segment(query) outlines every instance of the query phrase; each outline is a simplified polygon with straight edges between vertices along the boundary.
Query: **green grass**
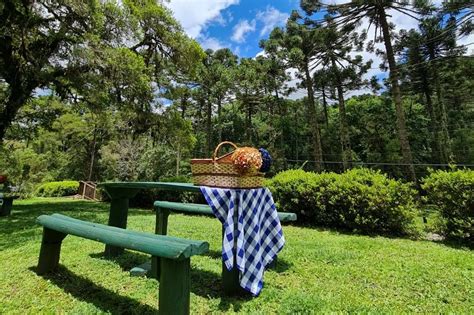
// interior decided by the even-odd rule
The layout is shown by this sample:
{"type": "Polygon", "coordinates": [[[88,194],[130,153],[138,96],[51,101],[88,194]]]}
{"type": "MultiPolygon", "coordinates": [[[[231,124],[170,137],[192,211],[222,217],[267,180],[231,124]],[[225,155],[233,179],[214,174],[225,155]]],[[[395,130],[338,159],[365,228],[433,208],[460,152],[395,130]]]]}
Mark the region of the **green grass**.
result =
{"type": "MultiPolygon", "coordinates": [[[[182,237],[209,241],[211,250],[209,255],[192,257],[191,292],[191,313],[281,313],[285,314],[326,312],[389,313],[425,312],[430,313],[474,313],[474,252],[464,248],[455,248],[431,242],[340,234],[335,232],[290,226],[283,226],[287,244],[282,252],[276,269],[265,272],[265,287],[258,298],[229,298],[221,296],[220,281],[221,264],[220,255],[220,223],[211,217],[172,215],[170,219],[169,234],[182,237]]],[[[130,251],[113,261],[102,258],[103,244],[71,236],[64,240],[59,273],[41,278],[34,271],[38,256],[41,238],[41,228],[35,224],[35,218],[41,214],[57,212],[78,218],[103,223],[107,222],[108,204],[80,201],[63,198],[42,198],[15,201],[11,217],[0,217],[0,313],[131,313],[142,314],[154,312],[157,308],[157,281],[152,279],[129,277],[129,269],[148,260],[146,255],[130,251]]],[[[129,229],[153,232],[154,216],[151,211],[131,209],[128,224],[129,229]]]]}

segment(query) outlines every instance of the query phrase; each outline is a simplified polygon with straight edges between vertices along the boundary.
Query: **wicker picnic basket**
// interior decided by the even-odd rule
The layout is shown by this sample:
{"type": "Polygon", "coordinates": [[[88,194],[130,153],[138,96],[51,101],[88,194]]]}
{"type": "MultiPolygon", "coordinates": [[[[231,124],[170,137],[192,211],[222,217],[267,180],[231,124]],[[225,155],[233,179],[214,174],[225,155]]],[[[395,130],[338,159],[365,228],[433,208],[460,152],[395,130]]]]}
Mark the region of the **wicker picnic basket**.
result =
{"type": "Polygon", "coordinates": [[[194,185],[217,187],[224,188],[239,188],[246,189],[262,187],[264,178],[263,173],[257,172],[248,173],[243,175],[239,173],[231,159],[233,151],[218,157],[219,150],[225,145],[230,145],[235,149],[239,148],[233,143],[228,141],[224,141],[217,146],[211,158],[205,159],[191,159],[191,168],[194,185]]]}

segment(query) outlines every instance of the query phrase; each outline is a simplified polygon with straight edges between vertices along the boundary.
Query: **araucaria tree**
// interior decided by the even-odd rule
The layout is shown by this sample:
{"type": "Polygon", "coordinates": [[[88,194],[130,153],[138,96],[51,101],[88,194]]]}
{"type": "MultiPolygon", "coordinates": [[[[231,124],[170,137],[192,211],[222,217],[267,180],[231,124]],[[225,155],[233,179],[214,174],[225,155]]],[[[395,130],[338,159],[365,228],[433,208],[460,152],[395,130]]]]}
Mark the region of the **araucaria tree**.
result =
{"type": "MultiPolygon", "coordinates": [[[[332,22],[342,31],[353,28],[361,23],[365,19],[369,19],[369,27],[375,24],[375,33],[379,40],[383,41],[385,48],[385,53],[390,72],[390,88],[395,106],[397,130],[404,164],[406,165],[408,175],[413,181],[417,181],[413,162],[412,152],[409,141],[405,115],[402,103],[402,99],[399,82],[399,70],[396,63],[391,34],[393,26],[389,23],[387,11],[394,10],[402,13],[408,16],[413,16],[419,13],[406,1],[374,0],[354,0],[346,3],[335,5],[327,5],[318,0],[301,0],[301,6],[308,15],[325,9],[331,18],[332,22]]],[[[419,1],[419,5],[424,5],[426,1],[419,1]]]]}
{"type": "MultiPolygon", "coordinates": [[[[368,81],[363,79],[363,75],[367,72],[372,63],[371,60],[364,62],[361,55],[351,56],[351,52],[357,47],[361,46],[362,42],[357,33],[346,29],[344,32],[338,31],[334,24],[330,21],[325,27],[321,27],[317,29],[316,43],[315,48],[315,60],[311,67],[317,71],[314,74],[315,78],[320,75],[325,77],[321,80],[315,80],[315,83],[324,84],[321,88],[325,94],[325,86],[337,91],[337,100],[339,112],[339,129],[343,166],[345,170],[351,167],[352,155],[348,122],[346,113],[345,102],[345,92],[368,85],[368,81]]],[[[326,104],[326,98],[323,94],[323,104],[326,104]]],[[[305,23],[311,24],[310,20],[305,23]]]]}
{"type": "Polygon", "coordinates": [[[307,117],[311,129],[312,139],[313,156],[315,160],[315,169],[320,172],[323,168],[323,159],[320,130],[317,107],[314,97],[313,80],[311,72],[312,63],[314,63],[316,51],[316,43],[317,29],[303,23],[299,23],[301,17],[297,11],[293,11],[287,22],[285,29],[279,28],[275,28],[270,35],[270,37],[267,41],[263,41],[261,44],[268,53],[273,54],[278,54],[281,59],[286,61],[287,68],[296,68],[298,71],[297,75],[301,80],[301,85],[307,90],[307,117]]]}

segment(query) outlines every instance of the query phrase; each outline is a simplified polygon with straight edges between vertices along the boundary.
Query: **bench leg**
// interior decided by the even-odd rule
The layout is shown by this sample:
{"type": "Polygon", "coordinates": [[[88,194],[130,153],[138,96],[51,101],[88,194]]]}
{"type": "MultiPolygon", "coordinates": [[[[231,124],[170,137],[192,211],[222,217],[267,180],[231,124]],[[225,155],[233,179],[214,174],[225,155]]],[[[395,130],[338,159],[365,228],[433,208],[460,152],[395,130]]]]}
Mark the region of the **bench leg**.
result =
{"type": "Polygon", "coordinates": [[[161,271],[159,290],[159,314],[189,314],[190,310],[190,258],[180,261],[163,258],[161,258],[161,271]]]}
{"type": "Polygon", "coordinates": [[[44,227],[43,231],[43,235],[40,252],[38,264],[37,269],[37,274],[43,274],[55,270],[58,266],[60,257],[60,253],[62,241],[67,235],[63,233],[52,230],[48,228],[44,227]]]}
{"type": "MultiPolygon", "coordinates": [[[[167,235],[167,231],[168,219],[170,212],[168,209],[163,209],[159,207],[155,207],[156,215],[156,219],[155,234],[162,235],[167,235]]],[[[158,280],[160,279],[160,257],[152,256],[151,266],[151,270],[149,276],[158,280]]]]}

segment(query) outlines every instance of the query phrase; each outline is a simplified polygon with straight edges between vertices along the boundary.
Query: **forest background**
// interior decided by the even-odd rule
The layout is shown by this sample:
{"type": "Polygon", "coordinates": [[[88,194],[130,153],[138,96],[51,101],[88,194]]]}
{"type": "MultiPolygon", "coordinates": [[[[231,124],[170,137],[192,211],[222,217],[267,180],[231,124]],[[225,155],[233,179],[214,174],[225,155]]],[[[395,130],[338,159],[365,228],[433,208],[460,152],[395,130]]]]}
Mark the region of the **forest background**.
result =
{"type": "Polygon", "coordinates": [[[100,1],[88,0],[34,1],[6,0],[0,3],[0,76],[0,138],[2,142],[0,169],[21,192],[30,193],[41,183],[66,179],[99,181],[114,180],[158,181],[171,177],[190,175],[189,159],[195,157],[209,157],[218,143],[226,139],[242,145],[263,147],[271,152],[275,162],[269,176],[286,169],[301,168],[306,170],[342,172],[347,169],[363,166],[378,169],[392,177],[414,182],[426,175],[429,169],[474,168],[474,62],[471,43],[459,46],[458,41],[473,32],[473,6],[467,1],[455,1],[438,6],[419,0],[415,6],[403,1],[354,1],[338,5],[327,5],[318,1],[304,0],[291,14],[284,27],[276,27],[260,45],[264,52],[255,58],[240,58],[229,49],[205,50],[194,40],[188,37],[167,8],[158,2],[149,0],[100,1]],[[418,29],[396,31],[389,16],[394,10],[418,21],[418,29]],[[380,67],[389,71],[389,77],[365,79],[367,71],[380,67]],[[375,52],[383,61],[380,66],[362,57],[364,51],[375,52]],[[371,94],[352,96],[352,91],[370,87],[371,94]],[[306,95],[298,100],[291,96],[297,90],[306,95]]]}

